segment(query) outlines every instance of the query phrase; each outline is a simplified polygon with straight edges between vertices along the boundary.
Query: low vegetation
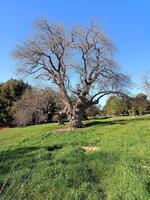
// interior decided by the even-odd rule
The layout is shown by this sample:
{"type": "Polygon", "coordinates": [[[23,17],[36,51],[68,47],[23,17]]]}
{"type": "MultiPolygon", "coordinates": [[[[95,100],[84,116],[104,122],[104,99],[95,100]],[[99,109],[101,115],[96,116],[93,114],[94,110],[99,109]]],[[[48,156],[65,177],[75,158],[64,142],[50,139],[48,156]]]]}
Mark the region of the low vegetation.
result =
{"type": "Polygon", "coordinates": [[[90,120],[85,122],[87,128],[67,131],[65,126],[59,126],[55,123],[49,124],[31,126],[23,128],[2,129],[0,132],[0,200],[13,199],[17,200],[21,199],[40,200],[46,199],[47,200],[62,200],[119,200],[123,199],[128,200],[148,200],[150,197],[150,148],[149,144],[150,138],[149,131],[150,133],[150,115],[135,117],[121,117],[90,120]]]}

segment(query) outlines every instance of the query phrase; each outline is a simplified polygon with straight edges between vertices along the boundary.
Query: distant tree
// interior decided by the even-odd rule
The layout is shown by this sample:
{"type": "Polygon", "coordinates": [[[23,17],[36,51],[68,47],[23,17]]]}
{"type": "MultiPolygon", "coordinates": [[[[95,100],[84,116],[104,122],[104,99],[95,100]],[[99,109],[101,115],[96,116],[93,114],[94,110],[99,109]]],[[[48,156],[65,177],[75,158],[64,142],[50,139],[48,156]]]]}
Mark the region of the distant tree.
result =
{"type": "Polygon", "coordinates": [[[13,119],[12,114],[12,107],[14,104],[14,102],[18,100],[27,88],[31,88],[30,87],[27,83],[25,83],[21,80],[9,79],[11,80],[6,81],[5,83],[1,83],[0,86],[0,125],[3,126],[10,126],[14,125],[12,123],[13,119]]]}
{"type": "Polygon", "coordinates": [[[105,105],[103,109],[103,110],[105,114],[116,115],[129,115],[129,114],[134,116],[135,115],[141,115],[150,111],[150,102],[147,98],[147,95],[141,93],[135,96],[136,97],[131,97],[127,95],[124,95],[123,98],[120,98],[116,96],[110,96],[105,105]]]}
{"type": "Polygon", "coordinates": [[[123,115],[127,114],[128,110],[126,102],[121,98],[119,98],[116,96],[110,96],[105,105],[103,109],[105,114],[114,115],[123,115]]]}
{"type": "Polygon", "coordinates": [[[150,106],[150,102],[147,98],[147,95],[146,95],[142,93],[139,94],[132,98],[131,104],[131,108],[138,114],[141,115],[145,112],[149,111],[150,106]]]}
{"type": "Polygon", "coordinates": [[[17,126],[23,126],[31,124],[36,124],[48,122],[51,122],[52,120],[53,115],[56,114],[58,115],[60,110],[62,109],[61,101],[58,96],[58,94],[50,89],[46,88],[48,89],[43,90],[33,89],[26,90],[24,94],[21,96],[20,100],[16,102],[13,108],[13,116],[17,126]]]}
{"type": "Polygon", "coordinates": [[[142,77],[142,83],[145,91],[149,100],[150,100],[150,75],[148,74],[144,75],[142,77]]]}
{"type": "Polygon", "coordinates": [[[89,116],[93,116],[91,117],[96,116],[100,116],[101,112],[100,106],[92,105],[94,106],[89,107],[85,112],[86,116],[88,117],[89,116]]]}
{"type": "Polygon", "coordinates": [[[78,26],[74,27],[70,30],[66,30],[62,24],[49,23],[45,18],[34,23],[36,30],[35,36],[30,41],[30,39],[18,46],[14,52],[14,57],[20,62],[19,66],[19,70],[35,76],[35,78],[42,78],[46,80],[49,80],[58,86],[63,97],[62,100],[64,104],[64,111],[67,115],[69,120],[69,126],[75,128],[82,127],[81,120],[86,109],[93,105],[98,104],[100,99],[104,96],[110,94],[121,94],[128,85],[129,81],[128,77],[120,72],[117,64],[114,58],[114,46],[109,38],[103,32],[99,25],[92,24],[86,27],[82,26],[78,26]],[[70,98],[72,95],[76,96],[77,101],[73,103],[70,98]],[[74,82],[73,76],[78,80],[74,82]]]}

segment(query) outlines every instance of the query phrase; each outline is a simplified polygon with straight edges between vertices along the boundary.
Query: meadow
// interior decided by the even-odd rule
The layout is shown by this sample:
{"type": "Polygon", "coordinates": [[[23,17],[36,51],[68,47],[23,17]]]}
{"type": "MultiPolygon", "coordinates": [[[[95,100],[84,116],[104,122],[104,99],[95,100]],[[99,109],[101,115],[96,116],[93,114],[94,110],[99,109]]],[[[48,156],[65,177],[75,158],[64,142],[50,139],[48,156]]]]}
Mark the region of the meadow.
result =
{"type": "Polygon", "coordinates": [[[0,200],[22,200],[26,199],[35,200],[108,200],[146,200],[150,199],[150,115],[136,117],[119,117],[103,119],[96,119],[85,121],[86,128],[73,130],[66,130],[66,126],[59,126],[55,123],[31,126],[23,128],[4,129],[0,130],[0,200]]]}

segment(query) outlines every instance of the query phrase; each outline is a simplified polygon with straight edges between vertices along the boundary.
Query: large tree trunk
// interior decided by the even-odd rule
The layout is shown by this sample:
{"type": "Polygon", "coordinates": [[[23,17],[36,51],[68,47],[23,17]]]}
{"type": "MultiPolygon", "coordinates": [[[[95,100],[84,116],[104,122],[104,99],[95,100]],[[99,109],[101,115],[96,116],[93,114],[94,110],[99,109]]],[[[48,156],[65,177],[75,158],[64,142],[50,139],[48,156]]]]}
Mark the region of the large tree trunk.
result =
{"type": "Polygon", "coordinates": [[[83,128],[84,126],[84,124],[82,124],[82,117],[85,111],[84,106],[82,105],[76,105],[72,108],[74,109],[70,112],[69,119],[69,128],[83,128]]]}
{"type": "Polygon", "coordinates": [[[72,115],[69,121],[69,128],[82,128],[83,126],[82,121],[81,123],[82,117],[81,119],[80,115],[76,114],[74,115],[72,115]]]}

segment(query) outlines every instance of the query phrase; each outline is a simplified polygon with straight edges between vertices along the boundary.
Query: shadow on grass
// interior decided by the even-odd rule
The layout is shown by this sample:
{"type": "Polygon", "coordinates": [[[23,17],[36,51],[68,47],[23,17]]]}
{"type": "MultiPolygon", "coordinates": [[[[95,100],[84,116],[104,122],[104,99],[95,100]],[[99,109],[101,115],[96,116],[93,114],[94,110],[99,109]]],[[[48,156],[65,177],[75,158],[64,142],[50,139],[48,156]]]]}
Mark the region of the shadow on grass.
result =
{"type": "Polygon", "coordinates": [[[41,157],[42,153],[39,153],[39,150],[45,151],[45,153],[47,153],[55,151],[63,148],[63,145],[61,144],[55,144],[50,146],[45,146],[41,147],[39,146],[35,146],[23,147],[15,149],[9,149],[5,151],[1,151],[0,154],[0,175],[4,175],[10,173],[10,171],[15,170],[26,168],[32,168],[38,162],[40,161],[38,160],[44,157],[41,157]]]}
{"type": "MultiPolygon", "coordinates": [[[[52,167],[51,171],[52,177],[51,177],[53,181],[57,181],[57,177],[62,177],[68,188],[78,187],[84,182],[95,184],[100,183],[98,191],[97,191],[101,198],[101,199],[105,199],[105,189],[99,181],[105,179],[105,177],[112,176],[116,166],[119,162],[121,158],[121,154],[118,152],[113,152],[99,151],[86,154],[81,148],[77,148],[76,150],[72,150],[66,154],[62,154],[62,157],[56,158],[55,167],[52,167]],[[68,174],[67,177],[62,174],[68,174]],[[56,180],[53,180],[54,176],[56,180]],[[110,170],[111,167],[111,172],[110,170]]],[[[5,154],[4,164],[0,169],[0,176],[2,176],[0,182],[0,190],[3,185],[3,180],[9,173],[13,164],[18,160],[13,171],[17,171],[28,168],[33,168],[37,161],[39,164],[40,160],[37,158],[38,150],[52,151],[57,150],[64,147],[60,145],[53,145],[49,146],[40,147],[38,146],[24,147],[0,152],[0,162],[5,154]]],[[[3,190],[7,190],[7,189],[11,183],[8,179],[8,183],[3,190]]],[[[147,191],[150,185],[147,182],[147,191]]],[[[19,179],[23,179],[25,177],[19,177],[19,179]]],[[[24,175],[26,175],[26,170],[24,175]]],[[[11,182],[11,176],[10,179],[11,182]]]]}
{"type": "MultiPolygon", "coordinates": [[[[137,118],[133,118],[125,119],[126,118],[120,119],[119,120],[114,118],[113,118],[114,120],[101,121],[101,118],[98,119],[97,117],[96,121],[92,121],[94,120],[92,118],[90,122],[86,122],[85,125],[87,127],[93,126],[96,125],[110,125],[121,124],[125,124],[135,121],[133,122],[140,121],[149,121],[150,119],[150,117],[146,117],[146,118],[142,116],[141,116],[137,118]]],[[[107,117],[106,119],[108,119],[107,117]]]]}
{"type": "Polygon", "coordinates": [[[9,149],[5,151],[1,151],[0,154],[0,176],[4,176],[10,173],[10,174],[14,171],[19,169],[28,168],[28,167],[31,168],[34,166],[37,161],[37,154],[38,156],[37,150],[41,149],[41,147],[36,147],[32,146],[34,147],[25,147],[14,149],[9,149]]]}
{"type": "Polygon", "coordinates": [[[88,127],[96,125],[108,125],[121,124],[125,124],[128,122],[124,120],[120,120],[108,121],[102,121],[98,120],[100,121],[96,120],[98,121],[94,121],[88,122],[84,125],[87,127],[88,127]]]}
{"type": "Polygon", "coordinates": [[[16,177],[16,180],[14,179],[14,174],[16,174],[15,177],[19,171],[21,169],[22,173],[23,174],[18,177],[23,181],[26,171],[26,169],[30,169],[31,172],[33,168],[34,168],[37,161],[37,150],[38,150],[41,148],[39,147],[32,146],[34,147],[25,147],[14,149],[10,149],[3,151],[0,152],[0,195],[2,195],[7,189],[11,189],[14,181],[16,181],[18,178],[16,177]]]}

